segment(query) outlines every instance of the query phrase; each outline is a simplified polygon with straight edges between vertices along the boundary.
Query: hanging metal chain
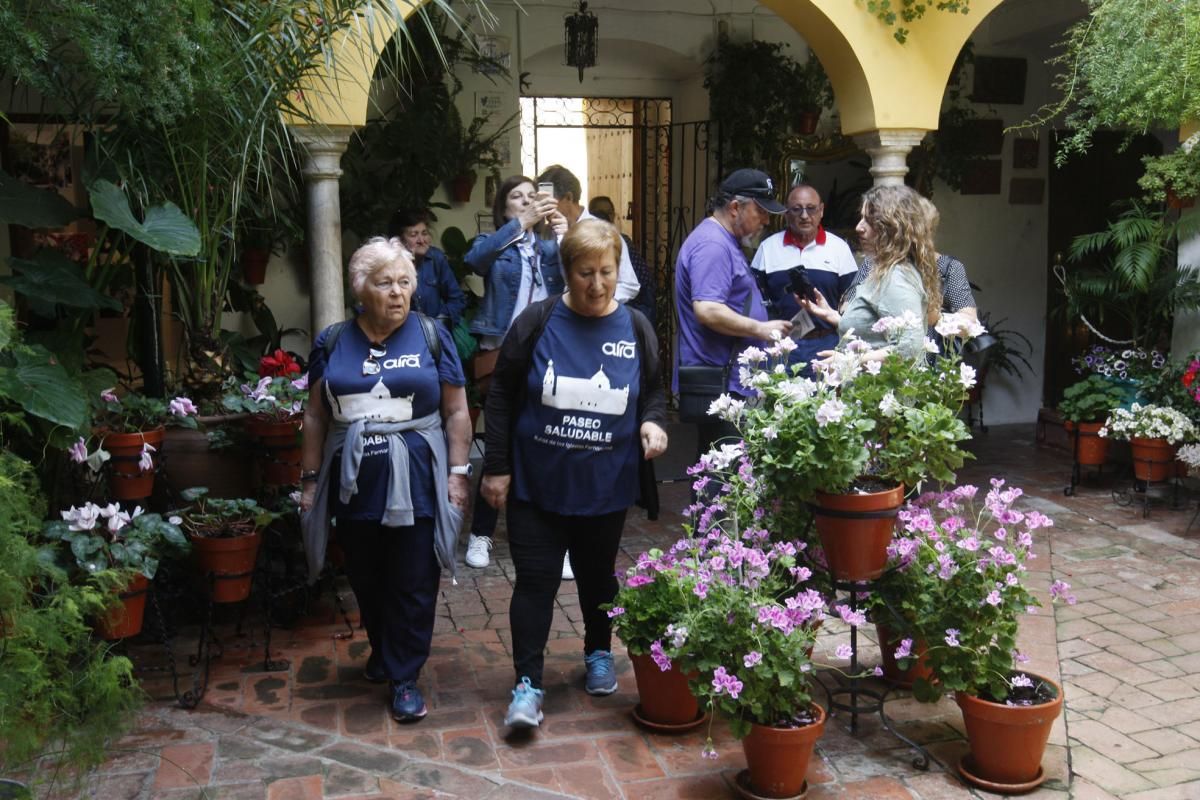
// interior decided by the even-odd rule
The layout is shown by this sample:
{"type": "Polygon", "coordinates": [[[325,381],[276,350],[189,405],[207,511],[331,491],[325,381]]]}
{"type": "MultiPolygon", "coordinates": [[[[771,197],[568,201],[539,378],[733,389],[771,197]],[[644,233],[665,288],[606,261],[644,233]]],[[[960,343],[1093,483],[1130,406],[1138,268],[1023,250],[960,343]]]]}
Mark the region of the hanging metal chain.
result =
{"type": "MultiPolygon", "coordinates": [[[[1080,312],[1080,318],[1090,331],[1099,338],[1110,344],[1120,345],[1127,344],[1135,344],[1137,339],[1117,340],[1109,337],[1102,333],[1080,312]]],[[[1061,259],[1061,253],[1056,258],[1056,262],[1052,268],[1054,275],[1060,282],[1064,294],[1069,300],[1071,295],[1067,287],[1066,275],[1066,271],[1061,259]]]]}

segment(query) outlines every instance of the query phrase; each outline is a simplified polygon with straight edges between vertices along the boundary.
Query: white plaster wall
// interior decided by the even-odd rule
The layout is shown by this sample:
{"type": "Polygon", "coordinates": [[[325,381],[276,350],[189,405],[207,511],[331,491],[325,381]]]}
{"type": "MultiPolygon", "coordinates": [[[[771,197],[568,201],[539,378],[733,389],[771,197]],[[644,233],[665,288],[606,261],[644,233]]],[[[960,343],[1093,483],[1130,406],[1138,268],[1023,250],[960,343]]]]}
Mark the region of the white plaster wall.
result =
{"type": "MultiPolygon", "coordinates": [[[[1200,350],[1200,311],[1177,315],[1173,333],[1171,352],[1174,357],[1181,358],[1186,355],[1200,350]]],[[[1200,270],[1200,234],[1181,244],[1178,259],[1178,264],[1188,266],[1195,270],[1200,270]]],[[[1193,208],[1184,212],[1184,215],[1195,217],[1200,214],[1200,208],[1193,208]]]]}

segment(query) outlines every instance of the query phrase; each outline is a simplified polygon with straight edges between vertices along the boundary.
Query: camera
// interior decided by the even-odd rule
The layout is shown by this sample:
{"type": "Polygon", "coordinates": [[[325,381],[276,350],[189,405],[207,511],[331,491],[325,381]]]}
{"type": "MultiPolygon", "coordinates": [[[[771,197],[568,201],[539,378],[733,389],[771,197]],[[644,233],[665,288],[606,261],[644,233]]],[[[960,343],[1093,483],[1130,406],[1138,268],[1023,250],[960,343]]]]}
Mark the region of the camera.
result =
{"type": "Polygon", "coordinates": [[[816,302],[816,297],[815,288],[808,276],[806,268],[802,266],[797,266],[788,271],[790,287],[792,293],[806,299],[810,302],[816,302]]]}

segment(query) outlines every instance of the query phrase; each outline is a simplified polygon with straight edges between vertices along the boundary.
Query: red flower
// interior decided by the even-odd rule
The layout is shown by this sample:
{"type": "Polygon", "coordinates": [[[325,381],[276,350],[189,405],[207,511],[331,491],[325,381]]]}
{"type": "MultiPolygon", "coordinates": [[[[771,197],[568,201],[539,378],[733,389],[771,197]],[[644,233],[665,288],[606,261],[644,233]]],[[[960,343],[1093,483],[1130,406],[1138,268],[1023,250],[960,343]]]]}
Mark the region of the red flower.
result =
{"type": "Polygon", "coordinates": [[[1182,378],[1182,382],[1184,386],[1190,388],[1195,378],[1196,374],[1195,372],[1187,372],[1182,378]]]}
{"type": "Polygon", "coordinates": [[[280,349],[276,349],[272,355],[265,356],[260,359],[258,371],[259,377],[286,377],[292,374],[297,374],[301,372],[301,368],[295,359],[288,353],[280,349]]]}

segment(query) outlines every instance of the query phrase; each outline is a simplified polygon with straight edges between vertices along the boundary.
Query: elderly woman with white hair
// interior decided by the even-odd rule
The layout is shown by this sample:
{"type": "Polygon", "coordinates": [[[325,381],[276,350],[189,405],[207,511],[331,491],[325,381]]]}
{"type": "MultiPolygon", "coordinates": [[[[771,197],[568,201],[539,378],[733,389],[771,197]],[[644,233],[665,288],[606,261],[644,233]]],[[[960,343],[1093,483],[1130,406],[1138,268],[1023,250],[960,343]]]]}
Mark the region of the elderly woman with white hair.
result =
{"type": "Polygon", "coordinates": [[[317,336],[310,360],[310,400],[305,411],[301,507],[310,574],[314,580],[323,565],[330,520],[334,521],[371,649],[364,676],[372,682],[391,682],[390,709],[397,722],[416,722],[428,712],[417,682],[430,651],[441,568],[454,572],[454,548],[469,494],[469,421],[463,373],[454,343],[444,327],[410,308],[417,281],[412,257],[399,240],[376,237],[363,244],[349,260],[349,278],[362,311],[353,319],[332,325],[317,336]]]}

